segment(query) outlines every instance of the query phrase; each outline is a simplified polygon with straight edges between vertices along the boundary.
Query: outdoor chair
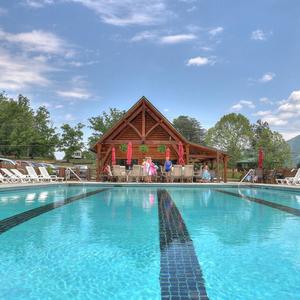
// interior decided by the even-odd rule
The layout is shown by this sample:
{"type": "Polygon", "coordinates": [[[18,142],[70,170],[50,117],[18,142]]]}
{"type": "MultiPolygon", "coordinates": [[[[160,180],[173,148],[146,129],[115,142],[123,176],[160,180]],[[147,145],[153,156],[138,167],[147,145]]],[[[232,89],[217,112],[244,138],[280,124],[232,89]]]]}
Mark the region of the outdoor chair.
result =
{"type": "Polygon", "coordinates": [[[171,173],[171,180],[173,183],[175,179],[176,180],[182,181],[182,166],[180,165],[174,165],[172,170],[171,173]]]}
{"type": "Polygon", "coordinates": [[[29,183],[31,180],[31,179],[29,175],[26,175],[22,173],[17,169],[10,169],[11,173],[12,172],[23,182],[29,183]]]}
{"type": "Polygon", "coordinates": [[[55,175],[50,175],[45,167],[38,167],[41,175],[45,181],[48,181],[49,179],[50,182],[57,181],[55,182],[59,181],[63,181],[64,179],[63,177],[59,177],[55,175]]]}
{"type": "Polygon", "coordinates": [[[113,165],[112,168],[112,172],[114,179],[115,177],[117,181],[126,181],[127,178],[126,175],[125,167],[123,167],[119,165],[113,165]]]}
{"type": "Polygon", "coordinates": [[[276,182],[279,184],[289,184],[287,185],[296,184],[294,185],[300,184],[300,168],[299,168],[296,173],[294,177],[286,177],[283,179],[276,179],[276,182]]]}
{"type": "Polygon", "coordinates": [[[130,171],[128,175],[128,179],[129,181],[134,180],[138,183],[142,176],[142,170],[140,165],[133,165],[132,170],[130,171]]]}
{"type": "Polygon", "coordinates": [[[44,176],[38,175],[37,174],[35,170],[32,166],[26,166],[26,169],[30,178],[33,182],[37,182],[44,181],[46,180],[42,177],[44,176]]]}
{"type": "Polygon", "coordinates": [[[5,168],[1,168],[1,170],[4,174],[5,176],[9,178],[12,183],[16,183],[21,182],[21,178],[20,180],[15,174],[11,173],[8,169],[5,168]]]}
{"type": "Polygon", "coordinates": [[[8,177],[2,175],[2,173],[0,173],[0,182],[3,183],[13,183],[11,179],[8,177]]]}
{"type": "Polygon", "coordinates": [[[194,170],[194,166],[192,165],[185,165],[183,169],[182,178],[183,176],[183,182],[185,179],[188,183],[188,181],[193,182],[194,170]]]}

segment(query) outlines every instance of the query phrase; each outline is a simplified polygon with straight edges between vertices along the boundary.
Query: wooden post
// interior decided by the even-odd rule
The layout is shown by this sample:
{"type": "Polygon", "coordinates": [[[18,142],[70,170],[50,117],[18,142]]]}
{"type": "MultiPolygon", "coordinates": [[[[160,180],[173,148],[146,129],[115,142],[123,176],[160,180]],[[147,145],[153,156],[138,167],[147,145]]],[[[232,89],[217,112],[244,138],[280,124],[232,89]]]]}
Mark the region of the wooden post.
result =
{"type": "Polygon", "coordinates": [[[145,111],[145,104],[143,104],[142,111],[142,142],[146,141],[145,140],[146,134],[146,126],[145,111]]]}
{"type": "Polygon", "coordinates": [[[189,144],[187,144],[186,147],[186,164],[189,164],[190,155],[189,148],[189,144]]]}
{"type": "Polygon", "coordinates": [[[223,159],[223,163],[224,171],[222,172],[224,172],[223,176],[224,178],[224,182],[227,182],[227,156],[224,156],[223,159]]]}
{"type": "Polygon", "coordinates": [[[100,174],[102,166],[101,165],[101,150],[102,146],[101,144],[97,144],[97,158],[96,173],[96,181],[100,181],[100,174]]]}
{"type": "Polygon", "coordinates": [[[219,152],[217,152],[217,159],[216,164],[217,162],[217,168],[216,170],[217,172],[216,171],[217,175],[218,183],[219,181],[220,175],[219,177],[220,171],[219,173],[220,169],[219,171],[219,165],[220,161],[219,152]]]}

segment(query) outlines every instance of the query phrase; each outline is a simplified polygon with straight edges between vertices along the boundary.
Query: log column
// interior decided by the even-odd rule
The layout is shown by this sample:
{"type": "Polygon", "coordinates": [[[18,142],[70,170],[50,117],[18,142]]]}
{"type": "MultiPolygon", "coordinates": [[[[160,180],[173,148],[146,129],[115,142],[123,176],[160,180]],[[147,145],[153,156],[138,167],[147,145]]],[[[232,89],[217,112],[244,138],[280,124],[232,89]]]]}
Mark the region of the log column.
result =
{"type": "Polygon", "coordinates": [[[224,174],[223,173],[224,182],[227,182],[227,160],[228,160],[227,156],[224,156],[223,159],[223,164],[224,168],[223,172],[224,174]]]}
{"type": "Polygon", "coordinates": [[[187,144],[186,147],[186,164],[189,164],[190,157],[189,144],[187,144]]]}
{"type": "Polygon", "coordinates": [[[217,159],[216,160],[217,166],[216,170],[218,182],[219,182],[219,181],[220,175],[219,177],[220,171],[219,167],[220,161],[220,156],[218,151],[217,154],[217,159]]]}
{"type": "Polygon", "coordinates": [[[101,150],[102,146],[101,144],[97,144],[97,157],[96,172],[96,181],[100,181],[100,174],[102,166],[101,165],[101,150]]]}

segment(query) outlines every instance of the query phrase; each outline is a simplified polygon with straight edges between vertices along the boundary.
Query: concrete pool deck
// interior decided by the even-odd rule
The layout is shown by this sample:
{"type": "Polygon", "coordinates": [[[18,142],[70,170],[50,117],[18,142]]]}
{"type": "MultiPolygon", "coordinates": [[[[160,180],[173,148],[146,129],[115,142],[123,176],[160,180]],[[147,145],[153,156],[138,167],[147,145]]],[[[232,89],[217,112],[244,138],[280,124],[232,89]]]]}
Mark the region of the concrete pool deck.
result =
{"type": "Polygon", "coordinates": [[[66,182],[28,183],[18,183],[0,184],[0,190],[8,190],[24,188],[41,187],[68,185],[72,186],[77,185],[101,186],[114,187],[166,187],[170,186],[175,187],[189,187],[193,188],[198,187],[247,187],[251,188],[260,187],[276,189],[280,190],[281,189],[299,191],[300,193],[300,185],[273,184],[244,183],[235,182],[219,183],[171,183],[148,183],[126,182],[102,182],[80,181],[82,182],[74,181],[68,181],[66,182]]]}

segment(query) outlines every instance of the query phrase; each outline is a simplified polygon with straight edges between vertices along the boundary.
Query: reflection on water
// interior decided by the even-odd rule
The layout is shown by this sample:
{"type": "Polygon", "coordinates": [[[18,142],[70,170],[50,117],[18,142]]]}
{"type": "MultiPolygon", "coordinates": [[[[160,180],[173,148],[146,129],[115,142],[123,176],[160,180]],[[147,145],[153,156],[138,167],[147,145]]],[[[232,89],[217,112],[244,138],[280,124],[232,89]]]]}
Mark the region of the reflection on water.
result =
{"type": "MultiPolygon", "coordinates": [[[[43,214],[8,231],[1,235],[0,262],[1,266],[0,271],[2,287],[0,287],[0,298],[11,299],[53,299],[52,295],[59,295],[61,299],[160,299],[159,279],[159,259],[158,218],[155,189],[141,190],[111,189],[43,214]],[[27,293],[26,297],[21,292],[17,296],[15,292],[24,289],[27,293]]],[[[39,193],[37,193],[34,202],[38,199],[39,193]]]]}
{"type": "MultiPolygon", "coordinates": [[[[186,219],[191,219],[199,229],[199,230],[213,232],[223,244],[229,244],[242,245],[250,242],[253,237],[264,240],[268,238],[273,232],[275,228],[277,229],[284,223],[286,216],[279,211],[269,208],[273,210],[271,214],[270,212],[258,204],[254,204],[249,201],[228,195],[215,192],[211,189],[171,189],[170,193],[177,206],[183,213],[186,219]]],[[[253,196],[256,192],[250,191],[248,193],[253,196]]]]}

